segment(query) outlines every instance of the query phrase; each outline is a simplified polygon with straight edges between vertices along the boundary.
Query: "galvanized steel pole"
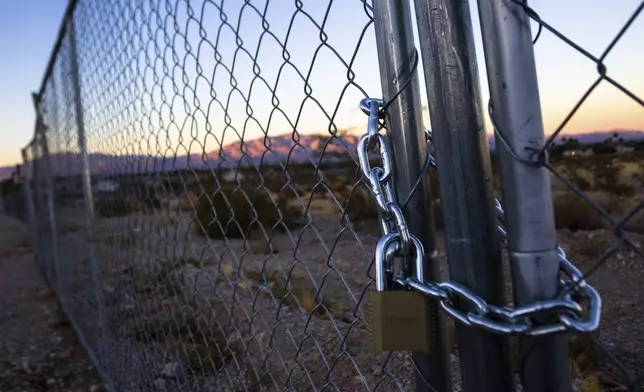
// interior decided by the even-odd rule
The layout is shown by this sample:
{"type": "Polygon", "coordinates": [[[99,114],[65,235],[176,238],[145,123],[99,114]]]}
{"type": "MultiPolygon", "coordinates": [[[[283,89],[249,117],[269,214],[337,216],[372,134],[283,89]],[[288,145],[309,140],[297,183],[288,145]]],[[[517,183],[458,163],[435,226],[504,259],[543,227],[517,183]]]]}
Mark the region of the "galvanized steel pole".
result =
{"type": "MultiPolygon", "coordinates": [[[[544,135],[536,70],[529,19],[520,5],[514,0],[479,0],[478,4],[483,38],[494,120],[509,146],[521,159],[513,157],[503,143],[496,143],[499,152],[502,192],[514,289],[515,305],[520,306],[539,300],[551,299],[557,294],[559,265],[556,249],[556,240],[549,175],[547,169],[527,162],[536,162],[536,151],[544,145],[544,135]]],[[[559,336],[521,339],[521,377],[525,391],[571,391],[572,387],[568,357],[568,336],[559,336]]]]}
{"type": "MultiPolygon", "coordinates": [[[[75,30],[73,18],[73,12],[67,16],[67,31],[69,42],[69,50],[70,72],[74,96],[74,104],[77,130],[78,134],[78,143],[80,151],[82,167],[82,178],[87,226],[88,241],[89,263],[96,300],[98,305],[99,345],[96,349],[101,350],[107,349],[106,340],[105,304],[103,296],[103,291],[100,276],[100,265],[93,244],[94,207],[91,180],[91,170],[84,123],[80,79],[78,65],[75,30]]],[[[99,353],[96,358],[105,358],[99,353]]]]}
{"type": "Polygon", "coordinates": [[[46,190],[47,215],[48,219],[50,235],[50,255],[48,255],[53,266],[48,266],[47,270],[50,274],[51,284],[62,299],[59,283],[60,274],[59,269],[57,227],[55,209],[55,198],[54,185],[52,177],[53,170],[49,152],[47,133],[47,128],[43,120],[40,108],[40,102],[37,94],[33,93],[32,98],[36,114],[36,133],[41,135],[34,140],[39,140],[42,151],[42,158],[46,167],[44,175],[45,179],[44,183],[46,190]]]}
{"type": "MultiPolygon", "coordinates": [[[[467,286],[490,303],[498,305],[505,303],[500,247],[496,231],[489,151],[481,106],[479,80],[468,0],[416,0],[415,4],[434,143],[444,220],[446,248],[449,261],[450,279],[467,286]]],[[[508,338],[456,323],[457,337],[460,360],[463,391],[497,392],[514,390],[514,380],[510,364],[508,338]]]]}
{"type": "Polygon", "coordinates": [[[27,153],[27,149],[33,146],[34,140],[29,145],[21,150],[23,160],[22,175],[23,179],[22,186],[23,195],[25,199],[25,205],[28,225],[32,241],[32,245],[36,250],[36,259],[38,260],[40,256],[40,241],[36,224],[36,218],[33,193],[33,160],[29,162],[30,158],[27,153]]]}
{"type": "MultiPolygon", "coordinates": [[[[403,211],[410,231],[422,241],[425,251],[425,279],[433,281],[440,279],[440,274],[436,260],[436,246],[431,205],[429,176],[421,171],[426,157],[426,138],[422,121],[422,107],[417,72],[413,67],[416,54],[413,35],[410,2],[391,0],[375,0],[374,5],[374,18],[382,89],[385,102],[401,90],[398,97],[387,110],[387,120],[389,142],[397,165],[394,165],[393,180],[396,196],[401,203],[408,197],[418,179],[422,176],[420,184],[410,197],[403,211]]],[[[439,311],[436,303],[431,303],[429,310],[435,326],[434,331],[428,331],[433,350],[430,354],[412,353],[412,357],[416,365],[416,391],[451,391],[451,379],[448,343],[446,337],[444,314],[439,311]]]]}

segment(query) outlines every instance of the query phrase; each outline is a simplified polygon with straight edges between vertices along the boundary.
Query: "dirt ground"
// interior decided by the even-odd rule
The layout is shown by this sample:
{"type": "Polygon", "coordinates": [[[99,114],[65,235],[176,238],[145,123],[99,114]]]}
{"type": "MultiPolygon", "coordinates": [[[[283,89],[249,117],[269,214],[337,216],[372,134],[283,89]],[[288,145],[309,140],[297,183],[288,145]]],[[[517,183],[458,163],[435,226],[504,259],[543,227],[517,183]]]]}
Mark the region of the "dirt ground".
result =
{"type": "MultiPolygon", "coordinates": [[[[370,390],[381,382],[380,390],[412,390],[414,376],[409,356],[396,354],[390,361],[385,375],[380,368],[382,358],[366,352],[366,331],[362,326],[361,293],[371,282],[366,273],[378,233],[377,225],[368,225],[339,235],[338,218],[317,214],[312,225],[293,238],[282,232],[271,239],[270,252],[264,241],[255,239],[244,245],[239,240],[215,241],[191,234],[190,213],[183,216],[141,215],[103,220],[96,228],[96,250],[102,261],[107,328],[118,382],[118,390],[195,390],[221,386],[220,390],[233,390],[233,386],[261,385],[264,390],[281,390],[287,381],[297,390],[309,390],[326,382],[341,390],[370,390]],[[317,286],[324,297],[320,303],[314,298],[317,286]],[[212,347],[226,347],[231,353],[222,353],[212,347]],[[208,339],[197,339],[202,331],[208,331],[208,339]],[[236,319],[237,328],[230,328],[226,322],[236,319]],[[240,328],[252,320],[253,329],[240,328]],[[302,251],[294,258],[294,247],[302,251]],[[285,290],[287,279],[293,287],[285,290]],[[337,343],[342,339],[348,348],[337,343]],[[236,346],[247,344],[243,351],[236,346]]],[[[99,378],[92,368],[32,255],[25,225],[0,214],[0,354],[0,391],[102,391],[99,378]]],[[[606,352],[587,348],[573,355],[576,391],[625,391],[642,383],[636,379],[643,368],[644,339],[639,311],[644,303],[644,288],[641,284],[644,265],[633,251],[624,248],[588,278],[605,300],[601,333],[597,338],[606,352]],[[633,374],[630,380],[608,364],[608,352],[633,374]]],[[[612,234],[604,230],[570,232],[564,229],[557,234],[561,245],[582,272],[591,271],[605,249],[611,245],[612,234]]],[[[78,226],[63,220],[59,241],[66,254],[65,272],[80,284],[67,287],[80,299],[92,281],[85,270],[74,266],[87,264],[72,245],[79,242],[78,226]]],[[[444,241],[439,235],[439,258],[443,272],[446,268],[444,241]]],[[[636,247],[642,247],[642,235],[628,235],[636,247]]],[[[457,354],[451,356],[454,375],[458,375],[457,354]]],[[[59,211],[62,218],[74,216],[71,211],[59,211]]]]}
{"type": "Polygon", "coordinates": [[[85,391],[98,392],[104,390],[98,375],[88,359],[82,346],[76,341],[74,331],[61,310],[55,294],[45,280],[30,248],[29,237],[25,224],[0,213],[0,392],[23,391],[85,391]]]}

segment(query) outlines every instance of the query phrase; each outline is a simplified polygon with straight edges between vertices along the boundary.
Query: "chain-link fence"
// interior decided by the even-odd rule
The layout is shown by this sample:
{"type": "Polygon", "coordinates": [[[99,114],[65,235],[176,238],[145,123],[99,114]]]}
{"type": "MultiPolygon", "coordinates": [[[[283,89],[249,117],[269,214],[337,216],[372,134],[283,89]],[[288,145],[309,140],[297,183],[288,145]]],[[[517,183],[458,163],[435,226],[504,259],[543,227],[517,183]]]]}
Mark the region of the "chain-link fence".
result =
{"type": "Polygon", "coordinates": [[[414,1],[420,44],[417,50],[412,29],[412,2],[388,1],[125,1],[71,0],[40,91],[34,95],[37,117],[35,138],[23,151],[21,217],[29,222],[39,261],[108,389],[116,391],[165,390],[328,390],[510,391],[522,384],[525,391],[642,387],[639,320],[632,312],[639,306],[640,240],[636,222],[643,203],[609,211],[607,202],[625,206],[637,193],[599,165],[624,166],[621,156],[598,157],[592,180],[580,169],[589,163],[563,156],[557,136],[598,83],[610,83],[641,105],[642,99],[608,75],[603,61],[644,7],[642,2],[602,56],[594,57],[556,30],[523,2],[508,0],[478,2],[490,89],[489,111],[498,149],[489,160],[468,3],[443,0],[414,1]],[[538,22],[535,39],[550,32],[596,63],[600,77],[545,144],[528,19],[538,22]],[[424,130],[418,69],[424,70],[433,133],[424,130]],[[390,290],[411,294],[397,304],[408,313],[392,327],[386,323],[401,315],[384,300],[390,290]],[[613,186],[620,197],[597,201],[602,184],[613,186]],[[570,189],[590,206],[576,204],[565,189],[570,189]],[[381,338],[389,330],[409,337],[381,338]],[[602,335],[596,335],[601,311],[602,335]]]}

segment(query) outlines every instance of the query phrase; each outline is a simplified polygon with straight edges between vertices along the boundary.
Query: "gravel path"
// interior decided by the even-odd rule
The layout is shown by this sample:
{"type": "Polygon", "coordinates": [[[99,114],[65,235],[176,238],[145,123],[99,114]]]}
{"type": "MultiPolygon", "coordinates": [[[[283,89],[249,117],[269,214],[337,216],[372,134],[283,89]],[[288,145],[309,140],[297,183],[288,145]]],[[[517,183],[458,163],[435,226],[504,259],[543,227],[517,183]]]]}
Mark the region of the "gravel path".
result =
{"type": "Polygon", "coordinates": [[[28,232],[22,223],[5,215],[0,215],[0,391],[6,392],[19,391],[89,391],[93,392],[104,391],[99,378],[87,357],[84,350],[76,340],[74,332],[60,308],[55,295],[47,283],[30,249],[28,232]]]}

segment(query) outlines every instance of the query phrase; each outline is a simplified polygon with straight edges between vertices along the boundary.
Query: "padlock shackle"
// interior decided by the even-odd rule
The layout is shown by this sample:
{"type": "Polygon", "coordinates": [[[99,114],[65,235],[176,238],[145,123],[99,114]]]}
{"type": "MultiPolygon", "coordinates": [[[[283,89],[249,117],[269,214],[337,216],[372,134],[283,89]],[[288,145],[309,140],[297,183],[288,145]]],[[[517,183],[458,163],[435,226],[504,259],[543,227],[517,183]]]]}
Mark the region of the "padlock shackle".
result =
{"type": "MultiPolygon", "coordinates": [[[[386,287],[386,281],[385,276],[386,272],[385,263],[390,259],[391,255],[399,250],[402,244],[402,240],[399,233],[394,232],[384,235],[377,244],[375,252],[375,277],[376,291],[385,291],[386,287]],[[390,247],[395,246],[393,250],[390,247]]],[[[416,279],[420,282],[424,282],[424,249],[422,244],[418,238],[412,235],[410,237],[415,253],[415,267],[416,279]]]]}

